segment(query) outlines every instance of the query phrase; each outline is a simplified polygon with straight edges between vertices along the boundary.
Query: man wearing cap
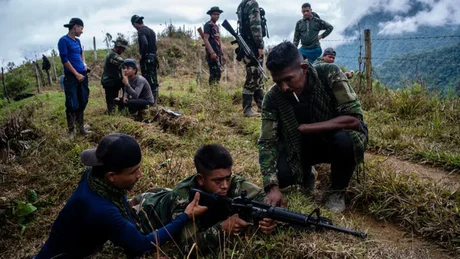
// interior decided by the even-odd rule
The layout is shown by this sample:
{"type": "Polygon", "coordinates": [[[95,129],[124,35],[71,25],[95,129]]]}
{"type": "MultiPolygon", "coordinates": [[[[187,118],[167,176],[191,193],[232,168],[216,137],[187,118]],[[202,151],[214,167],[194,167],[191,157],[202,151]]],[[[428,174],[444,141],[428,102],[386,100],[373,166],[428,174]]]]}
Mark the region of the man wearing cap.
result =
{"type": "Polygon", "coordinates": [[[220,36],[219,28],[216,23],[219,19],[220,15],[223,11],[218,7],[214,6],[206,13],[210,16],[210,20],[204,26],[204,39],[206,50],[206,59],[208,63],[210,76],[209,77],[209,84],[210,86],[218,84],[220,80],[221,76],[221,71],[223,52],[220,36]]]}
{"type": "MultiPolygon", "coordinates": [[[[314,67],[320,66],[325,63],[330,64],[334,63],[336,55],[336,51],[333,48],[329,47],[325,49],[323,53],[323,56],[318,58],[317,59],[313,64],[314,67]]],[[[343,73],[350,79],[353,77],[355,71],[351,70],[343,73]]]]}
{"type": "Polygon", "coordinates": [[[60,38],[58,44],[58,48],[61,60],[64,66],[64,73],[65,75],[64,84],[66,115],[69,133],[71,139],[75,138],[75,124],[77,124],[80,134],[85,135],[91,132],[84,129],[84,111],[88,102],[89,94],[87,71],[87,65],[86,65],[80,41],[78,38],[83,32],[84,25],[82,20],[78,18],[72,18],[69,23],[64,25],[64,27],[68,28],[68,34],[60,38]]]}
{"type": "Polygon", "coordinates": [[[140,57],[140,65],[141,73],[149,83],[151,88],[151,91],[154,97],[154,103],[155,105],[158,101],[159,94],[158,91],[157,69],[159,68],[159,62],[157,56],[157,51],[156,36],[154,31],[145,25],[144,25],[143,21],[144,17],[136,15],[131,16],[131,22],[133,26],[137,29],[138,33],[138,37],[140,57]]]}
{"type": "Polygon", "coordinates": [[[120,55],[124,52],[128,45],[128,41],[123,38],[119,37],[114,42],[114,49],[109,50],[105,58],[104,66],[104,70],[101,79],[101,83],[105,91],[105,95],[107,106],[107,113],[112,114],[114,110],[115,106],[115,100],[119,95],[119,90],[124,87],[122,80],[123,78],[121,69],[122,69],[123,60],[120,55]]]}
{"type": "Polygon", "coordinates": [[[105,242],[109,240],[115,245],[122,247],[128,256],[136,256],[152,250],[156,247],[163,244],[179,233],[193,215],[200,215],[207,211],[206,207],[198,205],[199,195],[195,197],[184,212],[168,225],[145,235],[140,233],[136,227],[132,215],[129,211],[126,192],[132,189],[142,175],[140,165],[142,154],[139,146],[134,138],[125,134],[112,134],[103,138],[97,148],[83,151],[80,158],[84,164],[91,167],[84,172],[76,190],[69,199],[53,224],[49,237],[35,259],[50,258],[86,258],[102,249],[105,242]]]}
{"type": "Polygon", "coordinates": [[[149,84],[145,78],[137,74],[138,69],[135,59],[125,59],[122,66],[124,75],[122,82],[124,86],[124,95],[122,100],[116,97],[115,101],[119,104],[121,108],[128,107],[130,113],[132,114],[145,109],[148,106],[154,105],[154,98],[151,91],[149,84]]]}
{"type": "Polygon", "coordinates": [[[321,48],[319,40],[323,39],[329,35],[333,31],[333,26],[321,19],[315,15],[313,15],[311,5],[308,3],[304,3],[301,10],[304,17],[296,23],[294,34],[294,38],[293,43],[297,47],[301,41],[301,47],[299,50],[304,58],[308,60],[312,64],[321,54],[321,48]],[[325,30],[322,34],[318,34],[321,30],[325,30]]]}

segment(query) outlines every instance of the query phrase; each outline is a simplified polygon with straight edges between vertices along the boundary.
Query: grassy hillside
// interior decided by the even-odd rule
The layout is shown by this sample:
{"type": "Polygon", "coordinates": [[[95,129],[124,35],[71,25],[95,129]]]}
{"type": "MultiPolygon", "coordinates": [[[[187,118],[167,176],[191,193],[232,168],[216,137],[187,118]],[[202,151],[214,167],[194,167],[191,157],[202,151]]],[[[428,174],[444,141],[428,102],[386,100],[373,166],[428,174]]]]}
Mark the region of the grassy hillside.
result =
{"type": "MultiPolygon", "coordinates": [[[[67,138],[63,92],[55,86],[34,97],[4,105],[0,110],[0,171],[2,178],[0,184],[0,219],[0,258],[29,258],[38,252],[46,239],[52,223],[79,181],[83,167],[79,160],[80,151],[97,145],[103,136],[116,131],[133,135],[140,143],[143,154],[142,167],[143,177],[129,194],[129,198],[154,186],[172,187],[180,180],[194,173],[192,157],[198,146],[208,143],[221,143],[231,151],[235,162],[233,171],[260,185],[261,177],[258,166],[258,152],[255,144],[259,133],[260,118],[245,118],[241,116],[241,86],[243,77],[241,64],[236,67],[238,74],[234,76],[232,65],[228,64],[228,80],[217,89],[209,89],[205,83],[201,86],[197,76],[198,56],[203,57],[200,42],[184,39],[161,38],[159,42],[161,50],[160,95],[159,107],[151,110],[145,121],[135,121],[127,115],[119,114],[112,116],[105,115],[105,102],[99,79],[101,63],[89,63],[94,69],[90,84],[91,93],[86,115],[87,121],[94,133],[87,137],[77,137],[73,142],[67,138]],[[182,117],[171,119],[161,112],[162,107],[182,113],[182,117]],[[34,191],[39,199],[34,199],[34,191]]],[[[422,180],[415,174],[407,175],[397,174],[395,168],[382,167],[378,159],[368,157],[365,164],[366,177],[358,184],[354,179],[346,197],[350,208],[343,214],[334,215],[323,209],[324,215],[331,218],[336,225],[368,232],[370,236],[366,241],[335,232],[312,233],[295,230],[280,229],[274,235],[252,234],[258,230],[252,228],[247,236],[226,241],[212,258],[454,258],[460,251],[459,192],[434,182],[422,180]],[[407,244],[395,235],[382,239],[379,228],[371,228],[361,219],[366,215],[376,220],[384,220],[405,231],[412,241],[407,244]],[[427,244],[416,246],[415,237],[425,238],[427,244]],[[436,253],[437,247],[445,250],[436,253]],[[437,244],[428,247],[428,242],[437,244]]],[[[369,150],[449,169],[453,173],[460,172],[460,155],[458,143],[460,111],[457,98],[442,99],[417,85],[398,91],[392,91],[377,84],[373,93],[359,93],[365,109],[370,132],[369,150]]],[[[321,197],[328,183],[328,166],[321,165],[316,199],[308,199],[295,187],[285,191],[291,209],[307,213],[317,206],[323,207],[321,197]]],[[[124,258],[119,250],[109,244],[94,258],[124,258]]],[[[179,258],[184,258],[172,244],[162,248],[162,255],[179,258]]],[[[134,56],[135,49],[131,48],[125,56],[134,56]]]]}

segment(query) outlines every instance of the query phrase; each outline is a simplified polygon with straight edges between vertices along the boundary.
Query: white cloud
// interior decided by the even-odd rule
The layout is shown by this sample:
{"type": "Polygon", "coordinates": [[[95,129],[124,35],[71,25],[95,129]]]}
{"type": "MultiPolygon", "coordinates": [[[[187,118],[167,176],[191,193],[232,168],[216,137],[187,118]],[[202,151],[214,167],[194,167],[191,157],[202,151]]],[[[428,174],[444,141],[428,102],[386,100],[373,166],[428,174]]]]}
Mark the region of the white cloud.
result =
{"type": "MultiPolygon", "coordinates": [[[[68,22],[71,17],[80,17],[85,23],[84,33],[81,37],[82,44],[87,48],[92,48],[92,37],[96,37],[98,47],[104,47],[103,36],[105,32],[115,35],[120,32],[128,36],[136,32],[130,23],[130,18],[134,13],[145,17],[145,24],[157,32],[163,30],[166,22],[172,21],[173,24],[191,29],[199,27],[210,18],[205,13],[210,7],[216,5],[225,11],[221,16],[221,21],[228,19],[235,27],[236,23],[236,9],[239,1],[215,0],[196,0],[192,1],[180,0],[158,0],[150,1],[134,0],[130,1],[120,0],[82,0],[75,2],[60,0],[0,0],[0,34],[3,38],[0,42],[0,61],[20,63],[25,57],[31,58],[51,48],[56,48],[58,39],[66,33],[66,28],[61,26],[68,22]]],[[[313,10],[319,14],[323,19],[334,26],[334,30],[327,40],[338,40],[343,39],[342,33],[349,25],[353,25],[363,16],[375,10],[384,10],[398,14],[407,12],[409,5],[415,0],[332,0],[327,2],[317,0],[309,1],[313,10]]],[[[396,18],[391,22],[380,25],[383,33],[396,33],[416,30],[418,26],[427,24],[440,25],[447,23],[459,24],[460,16],[454,2],[459,0],[416,0],[432,8],[408,18],[396,18]]],[[[270,0],[259,0],[259,5],[266,10],[270,35],[266,45],[273,45],[285,39],[292,40],[294,27],[297,20],[302,17],[300,10],[303,2],[270,0]]],[[[322,42],[323,47],[335,46],[341,42],[335,41],[322,42]]]]}
{"type": "Polygon", "coordinates": [[[404,17],[396,16],[394,20],[380,24],[380,34],[399,34],[407,32],[416,32],[419,27],[424,25],[435,26],[441,26],[445,24],[460,24],[460,8],[458,8],[459,3],[458,0],[424,0],[419,2],[421,2],[427,6],[427,10],[422,11],[410,17],[404,17]]]}

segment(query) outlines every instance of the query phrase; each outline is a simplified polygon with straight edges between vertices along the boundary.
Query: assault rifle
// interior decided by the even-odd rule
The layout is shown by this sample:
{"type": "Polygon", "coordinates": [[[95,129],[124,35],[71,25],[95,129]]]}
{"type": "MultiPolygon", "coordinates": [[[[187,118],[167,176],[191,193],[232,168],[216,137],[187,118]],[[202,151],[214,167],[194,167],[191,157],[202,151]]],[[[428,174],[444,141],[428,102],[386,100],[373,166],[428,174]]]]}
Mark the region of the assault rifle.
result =
{"type": "Polygon", "coordinates": [[[202,198],[205,198],[217,201],[225,202],[229,205],[231,213],[238,213],[241,218],[245,220],[250,219],[248,218],[257,219],[270,218],[277,221],[286,223],[294,228],[309,229],[316,231],[327,230],[332,230],[364,238],[368,237],[366,233],[360,231],[343,228],[333,225],[331,220],[320,216],[320,211],[318,207],[308,215],[255,201],[247,197],[247,191],[243,190],[240,196],[234,198],[222,197],[215,194],[208,193],[192,187],[191,192],[194,193],[199,192],[202,198]]]}
{"type": "Polygon", "coordinates": [[[245,55],[250,58],[250,60],[256,64],[260,73],[262,74],[264,78],[268,81],[268,78],[264,72],[263,68],[260,63],[258,57],[256,57],[252,50],[249,47],[241,35],[238,34],[229,23],[227,20],[224,20],[222,24],[222,25],[231,35],[235,37],[236,40],[235,40],[230,43],[234,44],[236,43],[238,44],[238,48],[239,50],[237,54],[237,61],[241,61],[244,56],[245,55]]]}
{"type": "MultiPolygon", "coordinates": [[[[197,30],[204,43],[203,44],[202,46],[205,46],[206,49],[206,43],[204,33],[201,27],[200,26],[197,30]]],[[[224,71],[224,69],[221,63],[221,61],[219,57],[219,55],[217,61],[218,66],[221,71],[224,71]]]]}

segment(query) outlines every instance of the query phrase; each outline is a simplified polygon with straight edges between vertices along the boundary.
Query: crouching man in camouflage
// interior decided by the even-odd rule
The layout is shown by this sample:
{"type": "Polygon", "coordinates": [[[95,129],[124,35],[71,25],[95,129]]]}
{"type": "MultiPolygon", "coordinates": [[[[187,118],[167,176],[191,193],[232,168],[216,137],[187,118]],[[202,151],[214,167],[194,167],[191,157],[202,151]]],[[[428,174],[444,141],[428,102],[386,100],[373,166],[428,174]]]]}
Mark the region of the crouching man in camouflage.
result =
{"type": "Polygon", "coordinates": [[[263,183],[267,196],[266,202],[272,205],[285,206],[285,201],[279,189],[294,184],[301,184],[307,191],[312,192],[315,187],[315,175],[311,169],[313,165],[320,163],[331,163],[330,186],[326,197],[326,205],[332,212],[342,212],[345,208],[345,190],[357,165],[362,162],[368,139],[367,127],[363,120],[363,112],[358,97],[345,76],[337,65],[325,63],[312,67],[309,62],[304,62],[303,58],[293,43],[283,42],[272,49],[267,59],[267,66],[275,83],[265,96],[262,109],[262,120],[260,137],[258,141],[259,151],[259,162],[263,177],[263,183]]]}
{"type": "MultiPolygon", "coordinates": [[[[164,188],[158,188],[137,196],[130,204],[138,218],[140,226],[143,232],[147,233],[173,220],[184,211],[191,198],[191,188],[196,188],[217,195],[232,198],[240,196],[242,190],[248,191],[248,197],[260,201],[264,199],[264,192],[254,184],[232,173],[233,161],[230,152],[221,145],[211,144],[199,148],[195,154],[194,161],[197,173],[183,180],[172,190],[164,188]]],[[[193,222],[187,225],[181,233],[180,237],[175,237],[181,249],[187,252],[192,249],[192,245],[196,242],[202,254],[218,251],[219,244],[223,243],[224,238],[223,234],[230,236],[237,235],[245,231],[249,224],[235,214],[231,215],[227,208],[227,203],[206,199],[201,196],[200,205],[207,206],[209,211],[196,219],[196,240],[193,222]]],[[[270,219],[264,219],[258,222],[260,229],[265,233],[270,233],[275,229],[276,223],[270,219]]]]}

